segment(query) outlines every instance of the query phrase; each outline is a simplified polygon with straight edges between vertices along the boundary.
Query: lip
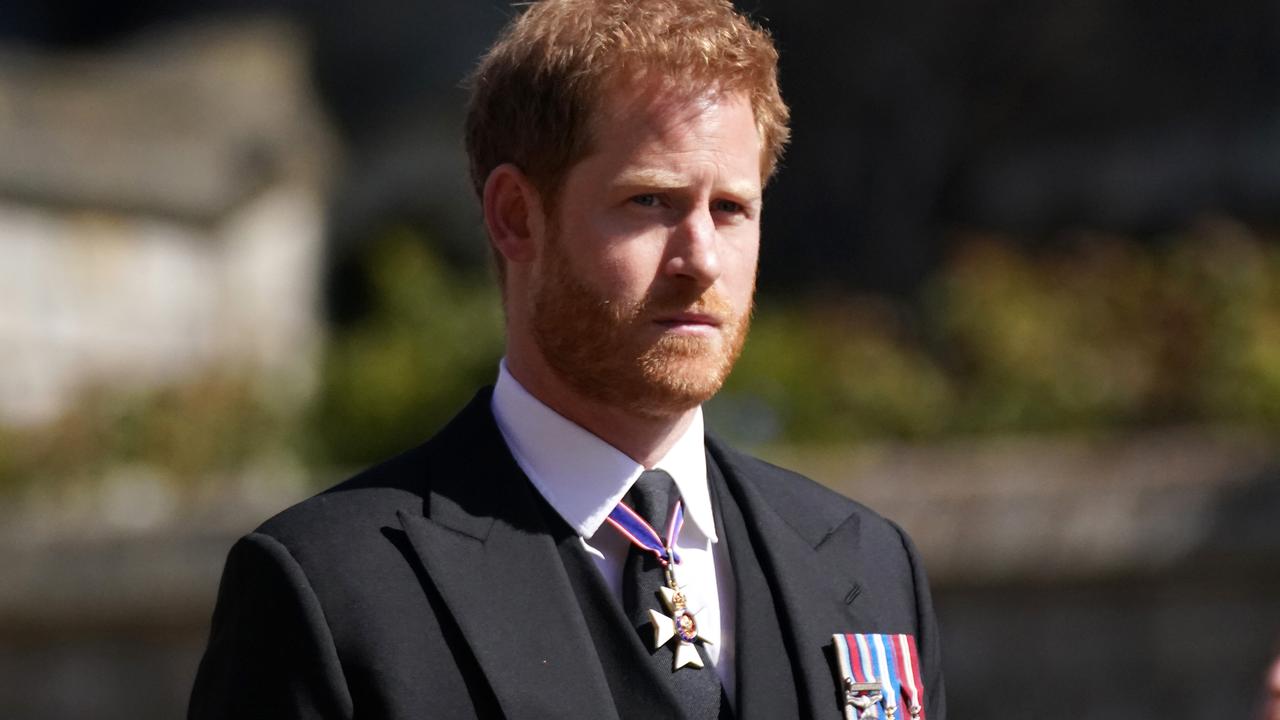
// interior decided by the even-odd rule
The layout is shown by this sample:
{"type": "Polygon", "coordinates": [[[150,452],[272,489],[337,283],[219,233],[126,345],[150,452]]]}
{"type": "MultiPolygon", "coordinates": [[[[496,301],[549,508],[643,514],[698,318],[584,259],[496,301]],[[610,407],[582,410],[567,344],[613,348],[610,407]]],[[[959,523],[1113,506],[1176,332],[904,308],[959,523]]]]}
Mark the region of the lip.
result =
{"type": "Polygon", "coordinates": [[[654,322],[669,329],[700,330],[718,329],[723,322],[715,316],[702,313],[678,313],[657,318],[654,322]]]}

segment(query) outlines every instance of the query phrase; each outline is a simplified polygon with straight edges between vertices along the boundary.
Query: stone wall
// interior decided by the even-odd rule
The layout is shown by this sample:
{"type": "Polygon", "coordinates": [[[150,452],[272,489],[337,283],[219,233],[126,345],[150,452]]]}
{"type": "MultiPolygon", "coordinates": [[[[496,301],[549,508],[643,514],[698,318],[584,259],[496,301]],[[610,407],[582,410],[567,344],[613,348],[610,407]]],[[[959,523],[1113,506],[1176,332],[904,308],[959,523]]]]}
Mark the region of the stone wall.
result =
{"type": "Polygon", "coordinates": [[[76,54],[0,48],[0,423],[37,423],[57,417],[86,385],[154,387],[217,366],[269,378],[278,390],[283,377],[306,389],[319,335],[319,279],[323,242],[326,135],[308,82],[305,45],[288,24],[256,21],[172,29],[122,45],[76,54]]]}

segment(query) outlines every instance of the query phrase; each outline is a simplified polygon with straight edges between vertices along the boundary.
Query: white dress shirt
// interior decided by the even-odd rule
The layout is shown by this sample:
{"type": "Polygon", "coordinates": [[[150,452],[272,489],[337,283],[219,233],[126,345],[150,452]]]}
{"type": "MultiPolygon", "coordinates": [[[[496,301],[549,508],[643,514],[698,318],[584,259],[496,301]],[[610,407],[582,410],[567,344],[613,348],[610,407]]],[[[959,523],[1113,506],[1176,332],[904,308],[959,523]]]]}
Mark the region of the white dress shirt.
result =
{"type": "MultiPolygon", "coordinates": [[[[498,426],[518,465],[549,504],[577,533],[609,588],[621,603],[623,566],[629,549],[628,541],[605,519],[646,468],[598,437],[552,410],[532,395],[511,375],[502,361],[491,405],[498,426]]],[[[682,562],[674,571],[697,621],[699,634],[709,642],[704,647],[731,702],[734,697],[733,649],[733,578],[727,552],[717,537],[708,485],[702,413],[699,407],[692,422],[667,454],[651,468],[665,470],[674,480],[685,506],[685,522],[675,544],[682,562]]]]}

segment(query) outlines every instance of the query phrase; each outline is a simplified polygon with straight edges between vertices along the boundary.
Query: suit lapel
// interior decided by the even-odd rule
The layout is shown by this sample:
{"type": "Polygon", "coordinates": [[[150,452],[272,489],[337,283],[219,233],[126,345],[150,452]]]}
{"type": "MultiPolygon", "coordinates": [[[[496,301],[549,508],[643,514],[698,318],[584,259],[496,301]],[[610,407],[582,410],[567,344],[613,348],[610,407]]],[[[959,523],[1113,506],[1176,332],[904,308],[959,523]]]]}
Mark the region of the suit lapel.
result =
{"type": "Polygon", "coordinates": [[[731,560],[735,592],[734,605],[733,652],[736,680],[736,717],[740,720],[765,720],[800,717],[799,693],[788,650],[781,633],[779,616],[773,598],[774,594],[765,576],[745,519],[725,482],[723,474],[709,453],[707,472],[715,509],[716,528],[731,560]]]}
{"type": "Polygon", "coordinates": [[[514,720],[578,716],[588,707],[592,717],[617,718],[610,692],[558,553],[535,503],[534,490],[512,458],[489,412],[489,392],[481,392],[454,422],[432,441],[436,451],[431,453],[425,513],[399,512],[400,522],[426,570],[463,633],[506,717],[514,720]]]}
{"type": "Polygon", "coordinates": [[[806,508],[804,503],[770,503],[758,487],[770,483],[771,466],[745,458],[708,437],[708,445],[745,520],[759,560],[775,600],[785,645],[792,661],[803,717],[843,719],[829,655],[832,634],[864,626],[855,598],[860,590],[858,582],[833,573],[828,563],[820,562],[816,548],[831,532],[851,530],[840,526],[850,517],[831,516],[829,508],[806,508]],[[800,522],[787,522],[777,508],[796,513],[800,522]]]}

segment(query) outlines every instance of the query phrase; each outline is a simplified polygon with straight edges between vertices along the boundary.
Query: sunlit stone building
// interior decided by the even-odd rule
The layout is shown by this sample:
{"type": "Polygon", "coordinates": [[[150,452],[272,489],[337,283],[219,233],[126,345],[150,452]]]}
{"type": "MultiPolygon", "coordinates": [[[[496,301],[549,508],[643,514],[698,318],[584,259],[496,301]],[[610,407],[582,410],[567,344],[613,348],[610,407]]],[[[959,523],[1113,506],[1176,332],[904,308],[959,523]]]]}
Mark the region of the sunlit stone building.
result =
{"type": "Polygon", "coordinates": [[[323,221],[323,189],[330,146],[309,83],[305,42],[288,24],[256,21],[156,30],[115,47],[75,55],[14,48],[0,49],[0,422],[31,424],[56,417],[87,384],[127,389],[177,381],[215,366],[242,371],[288,393],[303,392],[310,381],[318,332],[317,300],[323,221]]]}

